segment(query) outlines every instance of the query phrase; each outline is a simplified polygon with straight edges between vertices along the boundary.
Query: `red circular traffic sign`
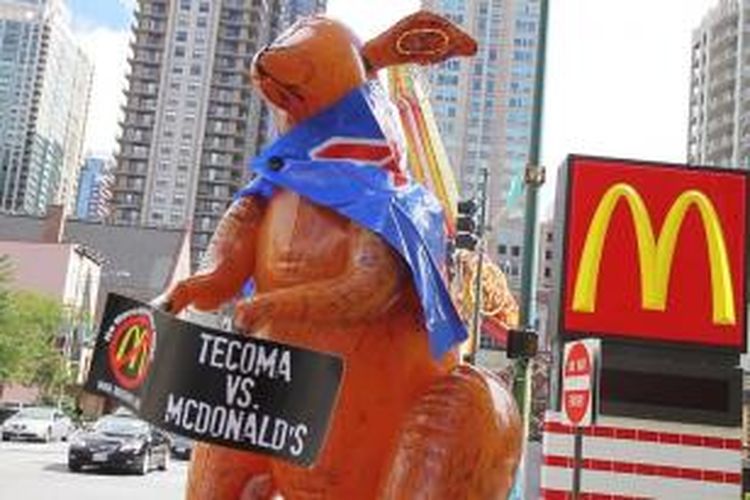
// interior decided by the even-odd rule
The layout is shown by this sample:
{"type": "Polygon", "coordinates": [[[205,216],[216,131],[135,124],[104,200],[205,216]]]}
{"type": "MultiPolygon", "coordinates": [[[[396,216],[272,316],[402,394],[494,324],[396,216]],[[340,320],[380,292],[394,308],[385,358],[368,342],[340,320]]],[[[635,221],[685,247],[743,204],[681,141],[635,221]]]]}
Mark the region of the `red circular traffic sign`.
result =
{"type": "Polygon", "coordinates": [[[563,408],[566,416],[573,425],[586,425],[590,422],[585,421],[591,412],[593,379],[593,360],[591,354],[583,342],[577,342],[572,344],[566,352],[563,370],[563,408]]]}

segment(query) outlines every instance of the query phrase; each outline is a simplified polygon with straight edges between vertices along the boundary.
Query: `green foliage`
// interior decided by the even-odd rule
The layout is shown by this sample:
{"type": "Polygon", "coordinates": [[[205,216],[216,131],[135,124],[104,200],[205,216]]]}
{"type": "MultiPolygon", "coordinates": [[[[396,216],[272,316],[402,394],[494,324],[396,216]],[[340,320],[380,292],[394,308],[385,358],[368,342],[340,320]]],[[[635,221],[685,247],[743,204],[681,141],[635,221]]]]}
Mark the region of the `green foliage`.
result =
{"type": "Polygon", "coordinates": [[[10,275],[7,259],[3,255],[0,259],[0,381],[39,385],[45,394],[59,394],[68,382],[69,376],[65,360],[56,344],[56,340],[61,332],[64,317],[62,305],[54,300],[31,292],[12,290],[9,285],[10,275]]]}

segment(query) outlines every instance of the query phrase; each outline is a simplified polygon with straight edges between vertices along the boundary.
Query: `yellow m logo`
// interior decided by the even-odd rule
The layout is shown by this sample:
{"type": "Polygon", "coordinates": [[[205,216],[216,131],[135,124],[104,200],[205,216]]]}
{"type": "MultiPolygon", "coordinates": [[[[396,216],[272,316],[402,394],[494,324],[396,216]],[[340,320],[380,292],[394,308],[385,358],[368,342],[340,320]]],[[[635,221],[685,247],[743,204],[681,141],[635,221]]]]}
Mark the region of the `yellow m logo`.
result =
{"type": "Polygon", "coordinates": [[[687,210],[693,205],[699,210],[706,235],[712,284],[713,322],[720,325],[734,325],[736,321],[733,287],[724,236],[716,211],[710,199],[699,190],[687,190],[676,199],[667,214],[660,233],[656,238],[650,216],[642,198],[632,186],[626,183],[618,183],[609,188],[600,200],[589,226],[579,264],[574,291],[572,309],[577,312],[594,312],[601,256],[612,214],[621,198],[627,202],[635,228],[640,266],[642,306],[645,310],[665,311],[670,273],[677,240],[687,210]]]}

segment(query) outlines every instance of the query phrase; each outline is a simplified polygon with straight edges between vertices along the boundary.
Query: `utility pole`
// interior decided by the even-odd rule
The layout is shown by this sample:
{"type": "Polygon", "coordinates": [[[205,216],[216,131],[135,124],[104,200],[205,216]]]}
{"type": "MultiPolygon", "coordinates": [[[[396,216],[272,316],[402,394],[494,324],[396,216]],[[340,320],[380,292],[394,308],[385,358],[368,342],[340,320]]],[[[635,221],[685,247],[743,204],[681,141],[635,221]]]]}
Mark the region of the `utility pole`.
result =
{"type": "MultiPolygon", "coordinates": [[[[548,10],[548,0],[540,0],[540,9],[538,38],[529,153],[528,162],[525,172],[525,183],[526,189],[524,223],[523,255],[522,264],[520,321],[521,327],[529,330],[536,329],[536,312],[535,303],[536,299],[537,235],[537,215],[538,191],[544,180],[544,168],[540,166],[545,69],[548,10]]],[[[523,436],[524,448],[528,439],[531,401],[531,365],[528,358],[522,357],[516,361],[514,368],[514,393],[519,409],[522,413],[523,436]]],[[[523,462],[520,473],[522,479],[526,469],[523,462]]]]}
{"type": "Polygon", "coordinates": [[[481,329],[482,287],[482,277],[485,245],[484,244],[484,236],[486,221],[488,170],[486,167],[482,167],[479,173],[480,177],[478,205],[479,203],[479,216],[478,225],[476,229],[477,243],[477,264],[476,273],[474,279],[474,299],[471,328],[472,342],[469,356],[467,361],[471,364],[476,364],[476,354],[480,345],[481,329]]]}

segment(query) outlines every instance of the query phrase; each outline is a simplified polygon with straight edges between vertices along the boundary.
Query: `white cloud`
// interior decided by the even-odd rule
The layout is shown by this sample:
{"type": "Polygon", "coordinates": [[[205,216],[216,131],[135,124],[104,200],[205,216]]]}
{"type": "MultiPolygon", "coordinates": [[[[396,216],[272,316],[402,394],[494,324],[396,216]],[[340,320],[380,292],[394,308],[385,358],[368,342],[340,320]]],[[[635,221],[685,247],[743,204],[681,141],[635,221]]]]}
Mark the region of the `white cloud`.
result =
{"type": "Polygon", "coordinates": [[[368,39],[382,32],[407,14],[418,10],[420,1],[416,0],[381,0],[374,2],[369,2],[345,0],[329,0],[327,7],[327,14],[344,22],[364,40],[368,39]]]}
{"type": "Polygon", "coordinates": [[[116,148],[116,137],[120,134],[118,121],[121,117],[121,106],[124,102],[123,90],[126,83],[127,59],[130,34],[128,30],[116,30],[100,27],[75,33],[94,65],[94,73],[84,151],[102,154],[112,154],[116,148]]]}
{"type": "Polygon", "coordinates": [[[542,205],[550,204],[554,195],[556,169],[570,153],[588,154],[680,163],[686,161],[690,51],[692,31],[717,0],[631,0],[627,2],[592,0],[576,0],[567,7],[551,1],[548,43],[543,142],[543,162],[547,168],[548,180],[542,194],[542,205]]]}

